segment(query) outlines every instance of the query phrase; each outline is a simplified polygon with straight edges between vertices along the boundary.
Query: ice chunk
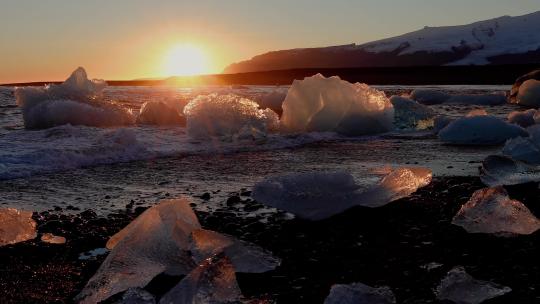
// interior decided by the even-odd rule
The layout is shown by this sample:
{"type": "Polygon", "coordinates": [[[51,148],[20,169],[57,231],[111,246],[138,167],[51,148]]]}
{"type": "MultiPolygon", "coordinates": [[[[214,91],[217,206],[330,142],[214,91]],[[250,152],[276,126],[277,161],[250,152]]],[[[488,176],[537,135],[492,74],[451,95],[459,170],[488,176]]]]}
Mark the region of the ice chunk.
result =
{"type": "Polygon", "coordinates": [[[115,294],[133,287],[143,287],[147,284],[157,275],[163,272],[176,275],[187,274],[194,268],[195,264],[188,249],[190,234],[195,229],[200,229],[200,225],[195,215],[190,207],[187,199],[166,200],[157,205],[148,209],[127,226],[109,240],[106,246],[112,250],[93,277],[89,281],[77,299],[82,303],[94,303],[102,301],[115,294]]]}
{"type": "Polygon", "coordinates": [[[96,273],[90,280],[78,298],[83,303],[95,303],[106,299],[115,294],[134,287],[143,287],[157,275],[163,272],[173,275],[187,274],[196,267],[198,263],[216,254],[223,253],[232,261],[236,270],[243,272],[263,272],[273,269],[281,262],[270,253],[258,247],[215,232],[201,229],[198,220],[190,207],[188,199],[177,199],[167,200],[147,210],[109,240],[107,247],[112,250],[96,273]]]}
{"type": "Polygon", "coordinates": [[[156,301],[153,295],[147,291],[141,288],[129,288],[122,297],[122,300],[117,304],[154,304],[157,302],[156,301]]]}
{"type": "Polygon", "coordinates": [[[529,135],[528,137],[518,137],[507,141],[503,149],[503,154],[510,156],[514,159],[517,160],[532,164],[540,164],[540,125],[534,125],[526,129],[529,135]]]}
{"type": "Polygon", "coordinates": [[[9,245],[33,239],[37,236],[36,227],[36,222],[32,218],[32,212],[28,211],[22,211],[12,208],[6,208],[4,209],[0,209],[0,246],[9,245]]]}
{"type": "Polygon", "coordinates": [[[279,114],[283,113],[282,112],[282,104],[286,97],[287,93],[287,89],[276,89],[268,93],[264,94],[260,96],[256,97],[255,101],[259,104],[261,108],[268,108],[279,114]]]}
{"type": "Polygon", "coordinates": [[[289,132],[335,131],[342,134],[354,136],[386,132],[393,129],[394,110],[385,93],[369,87],[365,84],[352,84],[337,77],[326,78],[320,74],[300,80],[295,80],[290,88],[283,104],[283,111],[281,124],[284,131],[289,132]]]}
{"type": "Polygon", "coordinates": [[[229,303],[237,301],[242,297],[241,291],[236,280],[235,269],[229,259],[225,255],[222,254],[209,258],[191,272],[176,286],[161,298],[159,304],[180,304],[203,303],[229,303]]]}
{"type": "Polygon", "coordinates": [[[229,236],[220,234],[216,232],[202,229],[193,230],[191,237],[191,245],[190,249],[193,257],[196,263],[200,263],[207,258],[222,252],[230,259],[237,272],[254,273],[260,273],[269,271],[274,269],[280,264],[280,260],[276,258],[269,252],[257,246],[241,241],[229,236]]]}
{"type": "Polygon", "coordinates": [[[158,125],[185,125],[185,118],[178,113],[177,110],[169,106],[163,102],[159,102],[152,101],[148,102],[145,102],[141,108],[139,115],[136,121],[141,124],[158,125]]]}
{"type": "Polygon", "coordinates": [[[83,125],[102,127],[125,125],[129,125],[134,123],[133,115],[123,108],[112,103],[101,100],[102,91],[106,84],[103,80],[88,80],[86,73],[83,68],[79,68],[63,83],[58,85],[52,84],[41,88],[31,87],[19,87],[14,90],[18,106],[22,108],[24,122],[26,128],[31,129],[47,128],[64,124],[83,125]]]}
{"type": "Polygon", "coordinates": [[[442,141],[450,144],[463,145],[488,145],[503,144],[506,140],[520,136],[526,136],[527,132],[520,127],[503,121],[493,116],[474,116],[472,117],[463,117],[451,123],[439,132],[439,137],[442,141]]]}
{"type": "Polygon", "coordinates": [[[468,274],[463,267],[458,266],[449,271],[446,277],[441,282],[436,289],[435,293],[439,300],[447,300],[463,304],[479,304],[486,300],[494,298],[505,294],[511,292],[511,288],[490,282],[475,279],[468,274]]]}
{"type": "Polygon", "coordinates": [[[294,174],[267,178],[254,186],[252,196],[261,203],[287,211],[306,219],[317,220],[326,218],[344,211],[356,205],[371,207],[378,207],[403,197],[407,196],[431,182],[431,171],[423,168],[400,168],[392,171],[379,182],[371,185],[358,185],[351,174],[344,172],[318,172],[294,174]]]}
{"type": "Polygon", "coordinates": [[[359,304],[363,303],[368,304],[392,304],[397,302],[394,295],[390,288],[385,286],[376,288],[360,283],[347,284],[349,285],[341,284],[337,284],[332,286],[330,293],[323,303],[326,304],[359,304]]]}
{"type": "Polygon", "coordinates": [[[464,204],[452,220],[452,224],[460,226],[470,233],[489,233],[502,235],[515,234],[531,234],[540,228],[540,221],[519,201],[510,199],[506,191],[502,186],[482,189],[475,192],[467,203],[464,204]]]}
{"type": "Polygon", "coordinates": [[[438,133],[439,131],[443,129],[452,122],[455,120],[450,117],[442,115],[438,115],[434,120],[434,131],[438,133]]]}
{"type": "Polygon", "coordinates": [[[517,99],[517,103],[521,105],[533,107],[540,107],[540,81],[533,79],[529,79],[522,84],[519,88],[517,99]]]}
{"type": "MultiPolygon", "coordinates": [[[[536,182],[540,181],[540,168],[523,163],[506,156],[490,155],[483,162],[480,171],[480,177],[483,183],[492,187],[502,185],[514,185],[532,182],[536,182]]],[[[540,156],[540,152],[536,150],[536,154],[540,156]]]]}
{"type": "Polygon", "coordinates": [[[460,104],[483,105],[499,105],[503,104],[507,102],[506,96],[499,94],[492,94],[482,95],[478,94],[462,95],[452,95],[442,92],[436,90],[428,89],[417,89],[412,91],[411,98],[422,104],[429,104],[431,105],[435,104],[448,103],[460,104]]]}
{"type": "Polygon", "coordinates": [[[487,116],[488,114],[486,110],[484,109],[476,109],[469,111],[466,115],[466,117],[483,116],[487,116]]]}
{"type": "Polygon", "coordinates": [[[443,103],[448,100],[451,96],[451,95],[439,91],[428,89],[416,89],[411,92],[411,99],[412,99],[422,104],[426,104],[430,105],[443,103]]]}
{"type": "Polygon", "coordinates": [[[510,123],[513,123],[518,125],[524,128],[526,128],[535,124],[536,123],[534,118],[537,111],[534,109],[528,109],[530,110],[522,111],[513,111],[509,113],[507,118],[510,123]]]}
{"type": "Polygon", "coordinates": [[[256,102],[236,95],[224,95],[210,94],[212,95],[199,96],[190,102],[184,109],[184,114],[187,119],[187,127],[189,135],[193,138],[202,139],[217,137],[224,139],[238,138],[243,139],[249,138],[258,139],[266,136],[269,129],[274,128],[279,125],[278,116],[270,110],[261,110],[256,102]]]}
{"type": "Polygon", "coordinates": [[[50,233],[44,233],[41,237],[41,241],[46,243],[55,244],[65,244],[66,242],[66,238],[61,236],[57,236],[50,233]]]}
{"type": "Polygon", "coordinates": [[[395,115],[394,124],[397,128],[406,129],[423,129],[429,126],[429,125],[433,126],[433,119],[435,115],[434,111],[428,107],[410,99],[398,96],[391,96],[390,101],[394,107],[395,115]]]}

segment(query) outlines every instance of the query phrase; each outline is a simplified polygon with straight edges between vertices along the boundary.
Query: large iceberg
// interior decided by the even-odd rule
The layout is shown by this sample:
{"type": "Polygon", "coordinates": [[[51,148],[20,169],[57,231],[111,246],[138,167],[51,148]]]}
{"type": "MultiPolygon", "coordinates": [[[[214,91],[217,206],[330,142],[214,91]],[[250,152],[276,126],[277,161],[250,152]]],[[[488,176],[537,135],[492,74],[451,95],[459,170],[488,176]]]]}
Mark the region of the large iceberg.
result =
{"type": "Polygon", "coordinates": [[[533,109],[528,109],[530,110],[520,111],[512,111],[512,112],[508,114],[507,119],[510,123],[513,123],[518,125],[524,128],[526,128],[535,124],[536,123],[535,118],[535,116],[537,112],[537,110],[533,109]]]}
{"type": "Polygon", "coordinates": [[[236,280],[235,269],[233,265],[225,255],[220,254],[207,259],[190,273],[160,299],[160,304],[176,304],[211,303],[215,304],[224,303],[234,303],[240,299],[242,295],[236,280]]]}
{"type": "Polygon", "coordinates": [[[522,84],[519,89],[517,96],[516,102],[521,105],[533,107],[540,107],[540,81],[533,79],[529,79],[522,84]]]}
{"type": "MultiPolygon", "coordinates": [[[[502,185],[515,185],[540,181],[540,168],[536,166],[531,165],[518,161],[506,156],[490,155],[482,163],[480,170],[480,177],[483,183],[491,187],[502,185]]],[[[540,157],[540,151],[536,151],[538,154],[540,157]]]]}
{"type": "Polygon", "coordinates": [[[198,96],[185,106],[184,113],[187,119],[187,124],[188,134],[193,138],[198,139],[219,138],[227,140],[236,139],[257,139],[264,138],[268,131],[277,129],[279,125],[279,118],[277,114],[269,109],[261,110],[256,102],[240,96],[230,94],[226,95],[211,94],[198,96]]]}
{"type": "Polygon", "coordinates": [[[394,107],[395,115],[394,124],[397,128],[404,129],[425,129],[429,127],[433,127],[434,121],[435,113],[432,109],[413,100],[399,96],[391,96],[390,101],[394,107]]]}
{"type": "Polygon", "coordinates": [[[337,284],[332,286],[330,293],[323,303],[326,304],[395,304],[396,300],[394,295],[390,288],[385,286],[376,288],[360,283],[354,283],[352,284],[337,284]]]}
{"type": "Polygon", "coordinates": [[[163,102],[157,101],[151,101],[144,103],[140,110],[139,116],[137,118],[137,123],[143,124],[156,125],[178,125],[182,126],[185,125],[185,118],[179,114],[177,110],[163,102]]]}
{"type": "Polygon", "coordinates": [[[442,141],[450,144],[463,145],[494,145],[504,143],[506,140],[520,136],[526,136],[527,132],[520,127],[506,122],[493,116],[479,115],[480,116],[463,117],[452,122],[439,132],[439,137],[442,141]]]}
{"type": "Polygon", "coordinates": [[[94,303],[102,301],[117,293],[136,287],[144,287],[157,275],[161,273],[172,275],[184,275],[189,273],[196,267],[198,263],[216,254],[223,252],[232,262],[237,271],[252,272],[263,272],[274,268],[281,262],[268,252],[254,245],[249,244],[219,234],[201,230],[198,220],[191,208],[187,199],[176,199],[164,201],[147,210],[109,240],[106,247],[112,250],[96,273],[89,281],[77,299],[82,303],[94,303]]]}
{"type": "Polygon", "coordinates": [[[475,192],[467,203],[464,204],[452,220],[452,224],[463,227],[467,232],[474,233],[488,233],[500,235],[525,234],[531,234],[540,228],[540,221],[530,212],[528,208],[519,201],[510,199],[506,191],[502,186],[482,189],[475,192]]]}
{"type": "Polygon", "coordinates": [[[344,172],[318,172],[294,174],[267,178],[254,186],[252,196],[258,201],[264,204],[290,212],[300,217],[312,220],[320,220],[342,212],[354,206],[378,207],[407,196],[431,182],[431,171],[424,168],[399,168],[391,172],[376,184],[368,185],[358,185],[351,174],[344,172]]]}
{"type": "Polygon", "coordinates": [[[334,131],[346,135],[354,136],[386,132],[393,129],[394,110],[392,105],[384,93],[361,83],[352,84],[335,76],[326,78],[320,74],[308,77],[303,80],[295,80],[290,88],[282,106],[283,112],[281,119],[282,130],[288,132],[334,131]]]}
{"type": "Polygon", "coordinates": [[[36,227],[36,222],[32,218],[32,212],[28,211],[22,211],[12,208],[6,208],[4,209],[0,209],[0,246],[8,245],[33,239],[37,236],[36,227]]]}
{"type": "Polygon", "coordinates": [[[507,99],[505,95],[500,94],[474,95],[476,94],[462,95],[451,95],[440,91],[429,89],[416,89],[411,92],[411,98],[419,103],[431,105],[436,104],[447,103],[460,104],[483,105],[500,105],[506,103],[507,99]]]}
{"type": "Polygon", "coordinates": [[[475,279],[467,273],[463,267],[458,266],[452,269],[437,287],[435,292],[437,297],[440,301],[446,300],[462,304],[479,304],[485,301],[505,294],[510,292],[511,288],[490,282],[475,279]]]}
{"type": "Polygon", "coordinates": [[[84,68],[77,68],[66,81],[61,84],[53,84],[42,87],[19,87],[14,90],[18,106],[22,108],[25,127],[29,129],[39,129],[52,127],[65,124],[94,126],[99,127],[130,125],[134,123],[134,118],[132,114],[123,108],[112,103],[102,100],[102,92],[107,84],[102,80],[89,80],[84,68]]]}

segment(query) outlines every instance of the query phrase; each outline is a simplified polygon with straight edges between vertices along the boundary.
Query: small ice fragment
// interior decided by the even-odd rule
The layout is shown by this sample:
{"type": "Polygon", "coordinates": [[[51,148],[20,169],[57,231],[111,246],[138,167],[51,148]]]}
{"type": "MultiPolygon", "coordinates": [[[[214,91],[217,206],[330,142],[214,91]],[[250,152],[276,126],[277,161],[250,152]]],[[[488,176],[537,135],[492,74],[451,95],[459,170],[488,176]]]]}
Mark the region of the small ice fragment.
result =
{"type": "MultiPolygon", "coordinates": [[[[483,183],[491,187],[503,185],[515,185],[540,181],[540,167],[529,165],[506,156],[492,155],[486,158],[482,163],[482,167],[480,169],[480,177],[483,183]]],[[[540,150],[539,152],[538,151],[540,157],[540,150]]]]}
{"type": "Polygon", "coordinates": [[[164,102],[154,101],[144,103],[140,110],[139,116],[137,118],[137,123],[141,124],[156,125],[175,125],[184,126],[186,123],[184,117],[179,114],[175,108],[171,107],[164,102]]]}
{"type": "Polygon", "coordinates": [[[358,185],[351,174],[344,172],[317,172],[294,174],[267,178],[254,186],[252,197],[266,205],[287,211],[303,218],[314,220],[320,220],[342,212],[356,205],[371,207],[379,207],[398,199],[408,196],[421,187],[425,186],[431,182],[431,170],[423,168],[399,168],[392,171],[379,182],[368,185],[358,185]]]}
{"type": "Polygon", "coordinates": [[[483,116],[487,116],[488,114],[486,110],[484,109],[476,109],[469,111],[466,115],[466,117],[483,116]]]}
{"type": "Polygon", "coordinates": [[[50,233],[43,233],[41,237],[41,241],[46,243],[55,244],[65,244],[66,242],[66,238],[61,236],[57,236],[50,233]]]}
{"type": "Polygon", "coordinates": [[[448,94],[439,91],[428,89],[416,89],[411,92],[411,99],[412,99],[422,104],[432,105],[437,104],[443,103],[448,100],[451,96],[448,94]]]}
{"type": "Polygon", "coordinates": [[[12,208],[0,209],[0,246],[17,243],[33,239],[37,236],[36,227],[36,222],[32,218],[33,213],[29,211],[23,211],[12,208]]]}
{"type": "Polygon", "coordinates": [[[520,127],[506,122],[493,116],[473,116],[471,117],[463,117],[452,122],[439,132],[439,138],[444,142],[449,144],[464,145],[492,145],[501,144],[509,139],[521,136],[526,136],[527,132],[520,127]]]}
{"type": "Polygon", "coordinates": [[[156,302],[155,298],[152,294],[145,290],[141,288],[129,288],[124,294],[118,304],[155,304],[156,302]]]}
{"type": "Polygon", "coordinates": [[[530,212],[528,208],[519,201],[510,199],[507,192],[502,186],[497,187],[481,189],[475,192],[467,203],[464,204],[452,220],[452,224],[463,227],[468,233],[490,233],[505,236],[511,234],[531,234],[540,228],[540,221],[530,212]]]}
{"type": "Polygon", "coordinates": [[[433,125],[433,120],[435,113],[432,109],[413,100],[399,96],[393,96],[389,99],[394,108],[395,113],[394,124],[397,128],[404,129],[421,129],[426,128],[429,124],[425,123],[430,120],[433,125]]]}
{"type": "Polygon", "coordinates": [[[295,80],[290,88],[282,106],[283,112],[281,119],[282,129],[287,132],[315,132],[334,131],[346,135],[353,136],[382,133],[393,130],[394,109],[392,105],[384,93],[372,88],[365,84],[352,84],[335,76],[326,78],[320,74],[311,77],[307,77],[302,80],[295,80]]]}
{"type": "Polygon", "coordinates": [[[479,304],[486,300],[494,298],[505,294],[511,292],[511,288],[490,282],[475,279],[465,272],[463,267],[458,266],[449,271],[446,277],[441,282],[436,289],[435,293],[439,300],[447,300],[462,304],[479,304]]]}
{"type": "Polygon", "coordinates": [[[506,96],[501,94],[484,94],[486,95],[479,94],[457,95],[452,95],[442,92],[436,90],[428,89],[417,89],[412,91],[411,96],[412,99],[420,103],[429,105],[445,103],[459,104],[480,105],[499,105],[503,104],[507,102],[506,96]]]}
{"type": "Polygon", "coordinates": [[[533,79],[529,79],[522,84],[519,88],[517,99],[517,103],[521,105],[533,107],[540,107],[540,81],[533,79]]]}
{"type": "Polygon", "coordinates": [[[92,260],[101,255],[107,254],[110,251],[106,248],[97,248],[86,252],[84,252],[79,255],[79,260],[92,260]]]}
{"type": "Polygon", "coordinates": [[[225,255],[221,254],[207,259],[186,276],[182,281],[162,297],[159,304],[181,304],[204,303],[229,303],[237,301],[242,297],[241,291],[236,280],[235,269],[230,260],[225,255]]]}
{"type": "Polygon", "coordinates": [[[443,266],[443,264],[435,262],[432,262],[421,266],[421,268],[422,268],[428,271],[439,268],[443,266]]]}
{"type": "Polygon", "coordinates": [[[540,164],[540,125],[534,125],[526,129],[529,135],[528,137],[517,137],[507,141],[503,149],[502,153],[505,155],[511,156],[513,159],[521,161],[532,164],[540,164]]]}
{"type": "Polygon", "coordinates": [[[512,111],[512,112],[508,114],[507,119],[510,123],[513,123],[518,125],[524,128],[526,128],[535,124],[535,118],[534,118],[537,112],[537,110],[533,109],[528,109],[530,110],[522,111],[512,111]]]}
{"type": "Polygon", "coordinates": [[[325,299],[324,304],[376,304],[393,304],[397,302],[394,295],[390,288],[385,286],[376,288],[360,283],[354,283],[352,284],[337,284],[333,285],[327,298],[325,299]]]}

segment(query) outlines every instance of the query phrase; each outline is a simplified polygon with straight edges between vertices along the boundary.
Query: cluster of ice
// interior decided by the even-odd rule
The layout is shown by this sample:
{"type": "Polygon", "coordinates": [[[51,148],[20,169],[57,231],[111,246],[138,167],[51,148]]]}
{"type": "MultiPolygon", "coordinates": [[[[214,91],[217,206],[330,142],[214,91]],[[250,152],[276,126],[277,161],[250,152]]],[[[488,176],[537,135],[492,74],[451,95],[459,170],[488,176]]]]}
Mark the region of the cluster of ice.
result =
{"type": "Polygon", "coordinates": [[[508,114],[507,120],[511,123],[517,124],[518,125],[524,128],[526,128],[535,124],[536,122],[536,116],[537,110],[533,109],[528,109],[530,110],[520,111],[512,111],[512,112],[508,114]]]}
{"type": "Polygon", "coordinates": [[[225,254],[219,254],[207,259],[192,271],[173,288],[160,299],[160,304],[180,304],[203,303],[232,303],[238,301],[242,296],[241,291],[236,280],[235,268],[225,254]]]}
{"type": "Polygon", "coordinates": [[[363,303],[368,304],[395,304],[396,300],[394,295],[390,288],[385,286],[376,288],[360,283],[355,283],[351,284],[339,284],[333,285],[327,298],[325,299],[324,304],[358,304],[363,303]]]}
{"type": "Polygon", "coordinates": [[[461,104],[480,105],[499,105],[503,104],[507,102],[506,96],[499,94],[475,95],[451,95],[440,91],[429,89],[416,89],[411,92],[411,98],[422,104],[427,104],[429,105],[445,103],[461,104]]]}
{"type": "Polygon", "coordinates": [[[533,107],[540,107],[540,80],[530,79],[521,84],[518,92],[516,102],[521,105],[533,107]]]}
{"type": "MultiPolygon", "coordinates": [[[[94,303],[102,301],[117,293],[136,287],[144,287],[157,275],[161,273],[172,275],[183,275],[191,273],[198,263],[222,252],[232,263],[236,271],[247,272],[264,272],[274,268],[281,262],[268,252],[260,248],[214,232],[202,231],[197,218],[191,208],[187,199],[165,200],[158,205],[148,209],[108,241],[107,248],[112,250],[96,273],[89,281],[77,299],[82,303],[94,303]]],[[[187,288],[195,284],[187,282],[187,288]]]]}
{"type": "Polygon", "coordinates": [[[392,96],[390,99],[395,111],[394,124],[396,128],[405,129],[425,129],[429,127],[433,127],[434,121],[435,113],[432,109],[413,100],[399,96],[392,96]]]}
{"type": "MultiPolygon", "coordinates": [[[[506,156],[492,155],[486,158],[482,163],[482,167],[480,169],[480,178],[484,184],[492,187],[502,185],[516,185],[531,182],[536,182],[540,181],[540,168],[518,161],[506,156]]],[[[538,152],[540,157],[540,151],[536,151],[538,152]]]]}
{"type": "Polygon", "coordinates": [[[436,289],[436,296],[441,301],[447,300],[455,303],[466,304],[479,304],[485,301],[505,294],[511,292],[511,288],[490,282],[475,279],[467,273],[463,267],[459,266],[449,271],[446,277],[441,282],[436,289]]]}
{"type": "Polygon", "coordinates": [[[189,135],[193,138],[197,139],[220,138],[225,140],[240,139],[259,139],[264,138],[269,131],[277,130],[279,127],[279,118],[277,114],[269,109],[261,110],[256,102],[236,95],[223,95],[212,94],[199,96],[186,105],[184,109],[184,114],[187,119],[187,127],[189,135]]]}
{"type": "Polygon", "coordinates": [[[165,103],[160,101],[151,101],[144,103],[140,110],[139,116],[137,118],[137,123],[141,124],[156,125],[178,125],[182,126],[186,124],[185,119],[182,115],[181,116],[175,108],[171,107],[165,103]]]}
{"type": "Polygon", "coordinates": [[[394,110],[392,105],[384,93],[361,83],[352,84],[335,76],[326,78],[320,74],[308,77],[303,80],[295,80],[290,88],[283,104],[283,112],[281,120],[282,129],[287,132],[309,132],[334,131],[345,135],[354,136],[386,132],[393,129],[394,110]]]}
{"type": "Polygon", "coordinates": [[[494,116],[480,115],[479,116],[463,117],[456,120],[450,123],[443,129],[439,133],[439,138],[446,143],[460,145],[494,145],[504,143],[506,140],[520,136],[526,136],[527,132],[520,127],[513,124],[510,124],[494,116]]]}
{"type": "Polygon", "coordinates": [[[534,125],[526,129],[529,137],[517,137],[508,141],[505,145],[502,151],[503,154],[511,157],[516,160],[522,161],[531,164],[540,164],[540,125],[534,125]]]}
{"type": "Polygon", "coordinates": [[[501,235],[518,234],[531,234],[540,228],[540,221],[530,212],[528,208],[519,201],[510,199],[507,192],[502,186],[491,188],[486,188],[476,191],[472,196],[468,202],[464,204],[452,220],[453,224],[463,227],[468,233],[488,233],[501,235]]]}
{"type": "Polygon", "coordinates": [[[9,245],[33,239],[37,236],[36,227],[36,222],[32,218],[32,212],[28,211],[22,211],[11,208],[6,208],[4,209],[0,209],[0,246],[9,245]]]}
{"type": "Polygon", "coordinates": [[[129,125],[134,124],[134,118],[131,113],[119,106],[101,99],[102,91],[107,84],[101,80],[88,80],[86,72],[83,68],[77,68],[66,81],[58,85],[53,84],[42,87],[19,87],[14,90],[18,106],[22,108],[25,127],[29,129],[41,129],[66,124],[102,127],[129,125]]]}
{"type": "Polygon", "coordinates": [[[293,174],[267,178],[254,186],[252,195],[258,201],[264,204],[290,212],[300,217],[312,220],[320,220],[342,212],[354,206],[379,207],[398,199],[408,196],[421,187],[425,186],[431,182],[431,171],[424,168],[400,168],[392,171],[378,183],[366,186],[358,185],[351,174],[344,172],[317,172],[293,174]]]}

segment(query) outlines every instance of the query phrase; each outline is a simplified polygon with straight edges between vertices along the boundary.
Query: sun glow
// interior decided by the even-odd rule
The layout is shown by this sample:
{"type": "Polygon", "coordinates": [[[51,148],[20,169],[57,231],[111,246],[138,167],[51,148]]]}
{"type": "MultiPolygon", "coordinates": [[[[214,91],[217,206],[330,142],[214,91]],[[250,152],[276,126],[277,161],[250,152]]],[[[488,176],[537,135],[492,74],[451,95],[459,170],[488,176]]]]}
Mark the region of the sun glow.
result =
{"type": "Polygon", "coordinates": [[[204,51],[200,48],[194,45],[188,44],[179,44],[171,48],[165,57],[164,66],[164,73],[169,76],[189,76],[209,73],[209,66],[208,59],[204,51]]]}

